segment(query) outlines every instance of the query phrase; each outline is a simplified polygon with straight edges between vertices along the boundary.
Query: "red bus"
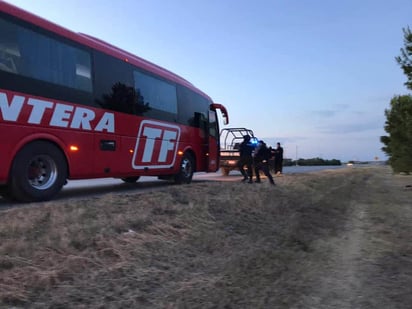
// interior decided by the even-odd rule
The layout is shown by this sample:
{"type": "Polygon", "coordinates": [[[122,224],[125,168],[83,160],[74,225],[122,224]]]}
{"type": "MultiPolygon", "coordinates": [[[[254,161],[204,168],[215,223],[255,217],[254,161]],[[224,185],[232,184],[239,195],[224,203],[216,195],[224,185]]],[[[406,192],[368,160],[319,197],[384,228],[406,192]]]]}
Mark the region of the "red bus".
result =
{"type": "Polygon", "coordinates": [[[190,183],[195,171],[216,172],[219,167],[219,127],[216,110],[221,110],[224,123],[228,123],[228,115],[225,107],[217,103],[186,80],[167,70],[107,43],[87,35],[73,32],[0,0],[0,195],[20,201],[38,201],[52,199],[69,179],[86,179],[108,177],[119,178],[127,182],[135,182],[142,176],[157,176],[161,179],[170,179],[177,183],[190,183]]]}

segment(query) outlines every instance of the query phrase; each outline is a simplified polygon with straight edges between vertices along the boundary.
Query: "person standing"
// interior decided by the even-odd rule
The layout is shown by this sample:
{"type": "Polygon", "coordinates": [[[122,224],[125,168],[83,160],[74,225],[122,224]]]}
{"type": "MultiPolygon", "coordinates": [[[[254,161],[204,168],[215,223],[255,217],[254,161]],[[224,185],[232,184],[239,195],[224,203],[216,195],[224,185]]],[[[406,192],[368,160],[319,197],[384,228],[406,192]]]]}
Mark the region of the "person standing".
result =
{"type": "Polygon", "coordinates": [[[248,183],[252,183],[252,173],[253,175],[252,169],[253,159],[252,155],[254,148],[250,143],[250,141],[251,137],[249,135],[245,135],[242,142],[239,146],[239,152],[240,158],[237,164],[238,167],[243,177],[244,177],[242,181],[243,182],[247,181],[249,179],[248,183]],[[245,164],[247,168],[246,172],[244,168],[245,164]]]}
{"type": "Polygon", "coordinates": [[[277,147],[275,150],[275,173],[276,175],[280,175],[282,174],[283,164],[283,148],[282,148],[280,143],[278,141],[277,146],[277,147]]]}
{"type": "Polygon", "coordinates": [[[269,167],[269,171],[273,171],[274,173],[275,169],[275,154],[276,150],[270,146],[269,145],[270,154],[269,167]]]}
{"type": "Polygon", "coordinates": [[[260,177],[260,171],[263,171],[264,175],[268,177],[269,180],[272,185],[275,185],[275,183],[271,174],[270,175],[269,166],[269,160],[271,156],[271,152],[270,150],[264,142],[264,141],[260,140],[259,145],[254,157],[255,174],[256,180],[255,182],[259,183],[261,182],[260,177]]]}

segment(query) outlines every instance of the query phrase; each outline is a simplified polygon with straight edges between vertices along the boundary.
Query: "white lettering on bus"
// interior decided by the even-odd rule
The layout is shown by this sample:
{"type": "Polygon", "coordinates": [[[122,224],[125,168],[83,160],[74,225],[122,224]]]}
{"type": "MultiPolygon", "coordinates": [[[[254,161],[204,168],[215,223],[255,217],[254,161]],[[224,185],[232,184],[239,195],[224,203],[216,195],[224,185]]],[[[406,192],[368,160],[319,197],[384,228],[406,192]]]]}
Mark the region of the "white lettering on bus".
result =
{"type": "Polygon", "coordinates": [[[48,125],[57,127],[77,129],[90,130],[101,132],[106,131],[110,133],[115,133],[115,121],[114,114],[106,111],[101,117],[94,128],[92,126],[92,122],[97,117],[93,110],[81,107],[60,103],[40,99],[30,98],[14,94],[10,102],[6,93],[0,91],[0,115],[3,120],[17,122],[25,104],[27,106],[31,106],[31,111],[27,123],[32,124],[42,124],[44,116],[47,110],[52,110],[52,115],[48,124],[48,125]]]}
{"type": "Polygon", "coordinates": [[[152,156],[154,151],[155,139],[161,137],[161,133],[164,132],[163,139],[162,137],[161,143],[160,150],[157,162],[166,162],[168,151],[172,151],[176,148],[174,147],[175,143],[171,141],[176,139],[177,135],[176,131],[171,131],[148,127],[144,127],[143,134],[146,138],[146,141],[143,155],[142,162],[152,162],[152,156]]]}
{"type": "Polygon", "coordinates": [[[99,122],[96,126],[94,130],[97,131],[102,132],[104,129],[105,131],[113,133],[114,131],[115,125],[114,114],[112,113],[105,112],[99,122]]]}
{"type": "Polygon", "coordinates": [[[158,168],[164,169],[173,167],[175,162],[180,138],[180,130],[179,126],[172,124],[166,124],[161,122],[150,120],[143,120],[140,124],[133,157],[132,166],[135,169],[158,168]]]}
{"type": "Polygon", "coordinates": [[[50,125],[53,126],[68,128],[70,118],[74,107],[73,106],[57,103],[54,110],[52,117],[50,121],[50,125]]]}
{"type": "Polygon", "coordinates": [[[12,121],[17,121],[17,119],[21,111],[25,99],[23,96],[19,96],[15,95],[12,100],[10,104],[9,103],[7,99],[7,97],[5,93],[0,92],[0,109],[2,116],[3,120],[12,121]]]}
{"type": "Polygon", "coordinates": [[[144,147],[144,151],[143,155],[142,162],[151,162],[152,160],[152,156],[154,148],[155,140],[157,138],[161,136],[162,130],[160,129],[153,128],[149,127],[145,127],[143,131],[143,136],[147,137],[146,142],[144,147]]]}
{"type": "Polygon", "coordinates": [[[48,108],[53,108],[53,103],[48,101],[41,100],[30,98],[29,99],[27,103],[27,104],[33,106],[32,111],[29,118],[28,123],[36,124],[40,124],[45,111],[48,108]]]}
{"type": "Polygon", "coordinates": [[[175,143],[172,141],[176,140],[177,134],[177,132],[175,131],[170,131],[166,130],[164,133],[164,134],[159,155],[158,163],[159,162],[166,162],[167,155],[168,151],[173,151],[175,147],[175,143]]]}
{"type": "Polygon", "coordinates": [[[95,113],[91,110],[85,108],[77,107],[75,111],[72,122],[70,126],[72,128],[73,128],[77,129],[82,128],[86,130],[91,130],[90,121],[92,121],[95,117],[95,113]]]}

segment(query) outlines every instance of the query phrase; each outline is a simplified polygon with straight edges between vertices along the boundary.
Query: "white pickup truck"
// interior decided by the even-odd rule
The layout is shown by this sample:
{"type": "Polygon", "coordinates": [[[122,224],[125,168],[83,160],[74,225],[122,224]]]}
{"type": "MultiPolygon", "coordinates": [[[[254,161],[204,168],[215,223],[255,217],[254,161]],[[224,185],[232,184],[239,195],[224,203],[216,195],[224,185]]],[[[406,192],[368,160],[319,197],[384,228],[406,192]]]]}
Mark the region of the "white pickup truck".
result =
{"type": "Polygon", "coordinates": [[[248,135],[251,137],[250,143],[256,145],[258,144],[258,140],[251,129],[243,128],[226,128],[221,130],[220,135],[220,141],[221,145],[220,152],[220,167],[223,175],[227,176],[233,170],[237,169],[237,163],[239,159],[239,145],[243,140],[243,136],[248,135]]]}

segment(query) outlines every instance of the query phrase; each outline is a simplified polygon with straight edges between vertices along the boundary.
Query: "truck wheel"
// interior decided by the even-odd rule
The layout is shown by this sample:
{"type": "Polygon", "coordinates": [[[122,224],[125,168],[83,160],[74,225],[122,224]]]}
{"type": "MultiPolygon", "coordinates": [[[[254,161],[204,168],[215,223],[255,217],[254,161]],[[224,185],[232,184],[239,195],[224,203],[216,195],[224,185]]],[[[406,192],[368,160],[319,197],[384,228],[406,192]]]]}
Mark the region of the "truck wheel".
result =
{"type": "Polygon", "coordinates": [[[121,178],[122,181],[126,183],[134,183],[138,181],[140,177],[141,176],[135,176],[133,177],[129,177],[121,178]]]}
{"type": "Polygon", "coordinates": [[[12,196],[18,201],[27,202],[49,200],[59,192],[66,181],[67,175],[67,166],[65,158],[62,152],[55,146],[48,142],[40,141],[28,144],[18,152],[13,162],[10,174],[10,187],[12,196]]]}
{"type": "Polygon", "coordinates": [[[230,172],[230,169],[228,168],[222,168],[222,172],[223,176],[228,176],[230,172]]]}
{"type": "Polygon", "coordinates": [[[176,184],[181,184],[185,183],[187,184],[191,182],[194,172],[194,161],[193,157],[189,153],[185,153],[182,158],[180,166],[180,170],[178,174],[175,175],[174,179],[176,184]]]}

